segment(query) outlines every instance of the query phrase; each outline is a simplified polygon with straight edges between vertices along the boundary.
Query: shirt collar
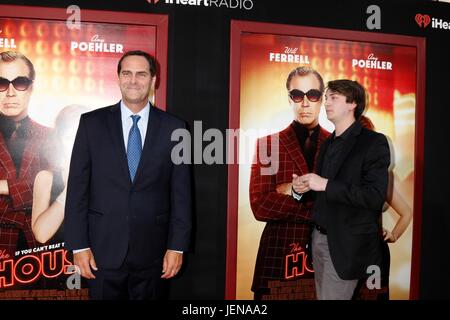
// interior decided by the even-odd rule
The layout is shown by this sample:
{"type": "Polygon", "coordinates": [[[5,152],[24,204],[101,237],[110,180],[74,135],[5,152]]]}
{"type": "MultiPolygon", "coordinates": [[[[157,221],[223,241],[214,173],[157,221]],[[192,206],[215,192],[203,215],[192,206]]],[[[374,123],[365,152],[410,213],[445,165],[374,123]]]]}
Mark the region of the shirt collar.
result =
{"type": "Polygon", "coordinates": [[[353,122],[340,136],[336,137],[335,132],[335,130],[332,135],[333,140],[337,138],[342,138],[340,139],[346,140],[356,129],[359,125],[359,121],[357,120],[353,122]]]}
{"type": "Polygon", "coordinates": [[[319,124],[312,129],[308,129],[304,126],[299,123],[298,121],[294,120],[293,121],[293,125],[295,130],[299,130],[297,131],[303,135],[312,137],[315,135],[319,132],[320,125],[319,124]],[[311,135],[310,133],[311,130],[311,135]]]}
{"type": "MultiPolygon", "coordinates": [[[[131,117],[129,116],[135,115],[135,113],[134,113],[127,107],[123,101],[124,100],[121,100],[120,105],[122,121],[125,121],[131,117]]],[[[150,110],[150,103],[148,102],[146,106],[139,112],[136,115],[139,115],[143,120],[148,118],[150,110]]]]}
{"type": "Polygon", "coordinates": [[[20,130],[26,133],[28,130],[30,119],[28,115],[23,119],[19,121],[16,123],[11,119],[5,116],[0,114],[0,125],[1,131],[6,137],[10,137],[13,131],[19,128],[20,128],[20,130]]]}

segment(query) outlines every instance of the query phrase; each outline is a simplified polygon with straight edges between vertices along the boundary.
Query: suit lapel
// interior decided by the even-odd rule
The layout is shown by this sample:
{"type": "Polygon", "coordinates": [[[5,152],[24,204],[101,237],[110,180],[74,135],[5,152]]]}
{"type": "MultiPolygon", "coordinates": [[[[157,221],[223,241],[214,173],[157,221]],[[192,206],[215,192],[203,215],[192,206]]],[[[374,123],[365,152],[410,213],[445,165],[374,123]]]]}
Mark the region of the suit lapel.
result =
{"type": "Polygon", "coordinates": [[[307,166],[306,161],[303,156],[302,150],[294,130],[291,124],[287,129],[283,130],[280,134],[280,144],[284,145],[288,153],[300,171],[300,176],[309,172],[307,166]]]}
{"type": "Polygon", "coordinates": [[[144,139],[144,144],[141,156],[134,181],[134,185],[139,179],[142,174],[143,168],[147,160],[151,154],[154,154],[153,150],[155,147],[158,141],[157,139],[160,127],[161,122],[160,120],[160,116],[152,105],[150,105],[149,117],[145,140],[144,139]]]}
{"type": "Polygon", "coordinates": [[[131,184],[131,180],[128,168],[128,164],[126,156],[126,151],[124,143],[120,106],[120,102],[110,108],[110,113],[108,119],[108,125],[110,133],[112,137],[113,142],[113,146],[117,154],[119,161],[121,165],[124,176],[127,177],[127,181],[131,184]]]}
{"type": "Polygon", "coordinates": [[[14,177],[16,177],[16,169],[10,154],[7,147],[6,142],[2,134],[0,134],[0,164],[5,168],[5,172],[8,173],[4,177],[2,173],[2,179],[5,179],[10,177],[10,175],[14,177]]]}
{"type": "Polygon", "coordinates": [[[319,154],[318,154],[316,162],[316,171],[318,175],[321,175],[322,168],[323,166],[324,156],[327,150],[331,140],[331,136],[329,136],[320,146],[319,154]]]}
{"type": "Polygon", "coordinates": [[[320,126],[319,136],[318,134],[317,143],[317,147],[315,155],[313,168],[313,172],[316,172],[316,170],[318,167],[318,161],[319,157],[323,142],[330,136],[330,133],[321,127],[320,126]]]}
{"type": "Polygon", "coordinates": [[[331,179],[336,178],[335,177],[339,171],[343,163],[348,156],[352,150],[357,140],[357,136],[360,134],[361,130],[361,126],[359,122],[356,125],[356,126],[348,136],[341,151],[337,156],[336,163],[334,167],[334,171],[330,172],[330,176],[329,178],[331,179]]]}

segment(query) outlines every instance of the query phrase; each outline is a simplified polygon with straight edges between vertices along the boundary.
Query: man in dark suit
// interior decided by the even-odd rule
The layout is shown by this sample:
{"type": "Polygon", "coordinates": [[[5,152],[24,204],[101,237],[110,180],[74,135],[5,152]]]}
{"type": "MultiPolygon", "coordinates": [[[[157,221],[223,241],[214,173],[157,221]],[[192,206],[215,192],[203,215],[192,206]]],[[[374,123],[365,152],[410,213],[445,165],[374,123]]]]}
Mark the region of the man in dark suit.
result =
{"type": "Polygon", "coordinates": [[[118,64],[118,76],[122,99],[118,104],[99,109],[82,115],[73,148],[67,191],[65,237],[67,248],[74,250],[74,264],[79,267],[82,276],[88,278],[90,298],[95,299],[161,299],[162,280],[174,277],[181,268],[184,253],[188,248],[191,226],[191,181],[189,164],[174,164],[171,158],[171,151],[175,144],[171,139],[172,132],[178,129],[185,130],[184,122],[152,106],[147,99],[155,87],[156,75],[156,63],[153,57],[143,51],[131,51],[123,55],[118,64]]]}
{"type": "Polygon", "coordinates": [[[256,157],[251,169],[250,186],[250,202],[253,213],[257,220],[266,222],[259,246],[252,287],[255,300],[280,298],[287,299],[315,299],[313,272],[307,256],[307,246],[310,236],[310,225],[312,202],[312,198],[308,196],[301,203],[292,197],[292,174],[302,175],[313,171],[320,144],[330,134],[319,125],[319,114],[322,103],[322,96],[324,85],[321,75],[315,70],[305,67],[298,67],[290,72],[287,78],[286,85],[288,100],[293,112],[294,119],[290,125],[282,131],[267,137],[260,138],[257,144],[256,157]],[[295,287],[299,289],[290,295],[277,296],[274,292],[286,286],[295,287]],[[272,150],[272,146],[276,148],[271,155],[270,169],[265,160],[260,157],[267,153],[260,150],[272,150]]]}
{"type": "Polygon", "coordinates": [[[386,197],[388,184],[388,169],[390,161],[390,154],[387,138],[383,135],[364,128],[358,119],[365,109],[365,90],[358,82],[349,80],[337,80],[329,82],[325,96],[325,106],[328,119],[335,124],[335,131],[322,145],[318,160],[317,173],[293,177],[293,187],[296,192],[302,194],[311,190],[316,191],[313,213],[314,230],[312,236],[312,249],[316,288],[318,299],[351,299],[359,279],[367,278],[373,267],[382,269],[382,243],[380,239],[381,231],[379,227],[379,220],[386,197]]]}
{"type": "Polygon", "coordinates": [[[51,129],[39,124],[30,119],[28,115],[29,102],[33,91],[33,82],[35,78],[35,70],[31,61],[26,56],[17,52],[8,51],[0,53],[0,249],[6,251],[11,258],[16,250],[35,247],[37,243],[33,235],[31,227],[31,214],[34,179],[39,171],[49,169],[48,155],[50,143],[48,138],[51,129]]]}

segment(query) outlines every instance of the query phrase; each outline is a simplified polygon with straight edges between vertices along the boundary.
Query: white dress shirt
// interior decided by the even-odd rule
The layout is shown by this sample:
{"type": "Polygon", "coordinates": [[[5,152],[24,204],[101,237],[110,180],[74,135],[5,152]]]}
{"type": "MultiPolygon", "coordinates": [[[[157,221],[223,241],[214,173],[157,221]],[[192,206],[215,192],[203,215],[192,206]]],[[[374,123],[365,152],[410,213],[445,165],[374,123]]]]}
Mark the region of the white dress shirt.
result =
{"type": "Polygon", "coordinates": [[[138,115],[141,117],[137,124],[141,135],[142,146],[143,148],[145,140],[149,119],[150,110],[150,106],[149,102],[139,113],[134,113],[121,101],[120,105],[121,111],[121,117],[123,136],[125,148],[125,151],[127,151],[128,143],[128,139],[129,133],[133,123],[131,116],[134,115],[138,115]]]}

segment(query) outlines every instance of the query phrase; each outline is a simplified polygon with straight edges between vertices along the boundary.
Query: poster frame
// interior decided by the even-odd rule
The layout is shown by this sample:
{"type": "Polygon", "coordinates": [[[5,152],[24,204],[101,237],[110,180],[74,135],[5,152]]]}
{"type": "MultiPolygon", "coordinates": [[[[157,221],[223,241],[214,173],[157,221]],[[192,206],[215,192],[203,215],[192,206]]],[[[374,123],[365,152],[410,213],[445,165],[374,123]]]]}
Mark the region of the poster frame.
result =
{"type": "MultiPolygon", "coordinates": [[[[426,38],[418,37],[370,32],[354,31],[340,29],[322,28],[236,20],[231,20],[230,43],[229,116],[229,129],[240,129],[240,84],[241,38],[243,34],[261,34],[287,36],[310,37],[314,38],[382,44],[413,47],[416,49],[416,103],[415,126],[414,198],[413,219],[413,230],[410,287],[409,299],[419,299],[419,282],[421,242],[422,207],[424,148],[425,89],[426,69],[426,38]]],[[[239,180],[239,164],[229,160],[228,169],[227,220],[226,278],[225,289],[225,299],[230,300],[236,299],[236,291],[238,232],[238,202],[239,180]]],[[[228,150],[228,154],[238,154],[239,146],[231,144],[234,150],[228,150]]]]}

